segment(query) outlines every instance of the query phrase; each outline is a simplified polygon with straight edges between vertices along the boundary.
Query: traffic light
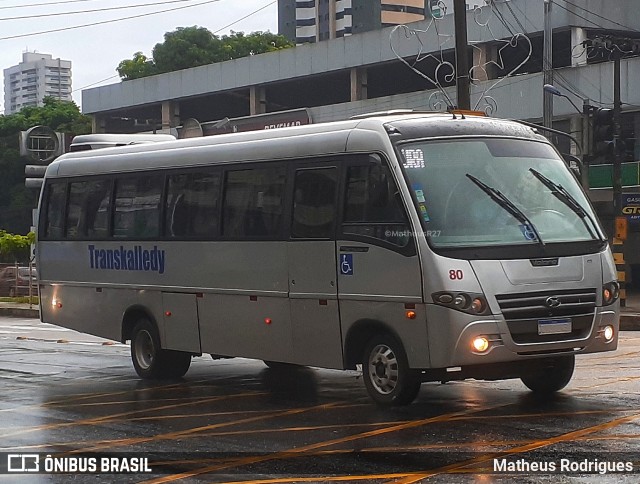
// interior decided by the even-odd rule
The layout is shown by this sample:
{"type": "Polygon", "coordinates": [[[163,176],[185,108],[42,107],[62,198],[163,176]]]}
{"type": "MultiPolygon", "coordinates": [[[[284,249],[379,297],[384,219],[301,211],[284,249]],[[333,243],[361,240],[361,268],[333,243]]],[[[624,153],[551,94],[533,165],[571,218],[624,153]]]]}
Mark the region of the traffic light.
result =
{"type": "Polygon", "coordinates": [[[600,108],[595,111],[593,121],[593,153],[594,157],[603,156],[606,158],[611,158],[614,153],[614,113],[613,109],[604,108],[600,108]]]}
{"type": "Polygon", "coordinates": [[[63,134],[55,132],[50,128],[45,126],[34,126],[28,130],[20,132],[20,155],[37,164],[25,166],[25,186],[28,188],[41,188],[47,165],[58,156],[64,152],[63,134]]]}

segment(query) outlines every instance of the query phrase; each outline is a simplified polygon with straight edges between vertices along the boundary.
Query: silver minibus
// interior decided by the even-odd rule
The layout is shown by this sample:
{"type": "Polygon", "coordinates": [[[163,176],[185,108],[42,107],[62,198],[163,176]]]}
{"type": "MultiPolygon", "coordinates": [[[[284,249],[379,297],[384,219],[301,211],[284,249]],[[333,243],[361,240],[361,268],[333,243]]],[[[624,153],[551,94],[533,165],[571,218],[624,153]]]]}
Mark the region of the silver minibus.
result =
{"type": "Polygon", "coordinates": [[[371,116],[337,122],[136,145],[65,154],[49,165],[40,199],[37,250],[42,321],[130,344],[133,365],[141,378],[176,378],[185,375],[194,356],[244,357],[262,360],[272,368],[302,365],[335,369],[361,369],[371,399],[382,405],[410,404],[425,381],[519,378],[532,391],[545,394],[563,389],[573,376],[575,355],[616,350],[619,324],[618,282],[608,242],[585,193],[554,147],[531,127],[512,121],[449,113],[408,113],[371,116]]]}

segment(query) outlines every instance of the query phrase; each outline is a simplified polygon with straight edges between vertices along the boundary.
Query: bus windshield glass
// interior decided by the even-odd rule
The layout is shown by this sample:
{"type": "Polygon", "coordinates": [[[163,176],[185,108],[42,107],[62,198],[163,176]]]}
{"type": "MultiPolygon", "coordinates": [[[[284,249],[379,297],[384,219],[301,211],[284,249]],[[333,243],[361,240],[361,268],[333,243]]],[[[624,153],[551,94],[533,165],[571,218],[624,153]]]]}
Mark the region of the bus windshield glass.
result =
{"type": "Polygon", "coordinates": [[[430,242],[434,248],[477,247],[524,245],[540,245],[601,240],[603,236],[593,211],[577,181],[553,148],[545,143],[531,140],[493,138],[479,139],[465,139],[409,142],[401,144],[402,162],[430,242]]]}

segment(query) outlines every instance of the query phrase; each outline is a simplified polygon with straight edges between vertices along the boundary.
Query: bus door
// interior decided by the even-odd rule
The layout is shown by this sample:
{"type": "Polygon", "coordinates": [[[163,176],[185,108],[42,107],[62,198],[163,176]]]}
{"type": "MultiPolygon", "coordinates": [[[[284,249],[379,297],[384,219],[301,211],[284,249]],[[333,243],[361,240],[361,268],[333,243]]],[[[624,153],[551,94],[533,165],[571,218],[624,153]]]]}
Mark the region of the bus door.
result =
{"type": "Polygon", "coordinates": [[[344,195],[341,223],[337,233],[338,275],[338,285],[342,328],[346,335],[352,325],[363,321],[376,321],[386,325],[401,338],[410,357],[412,352],[412,346],[424,345],[426,338],[426,329],[424,309],[422,305],[422,287],[421,268],[416,248],[415,237],[411,229],[402,198],[388,166],[379,158],[370,157],[347,165],[343,189],[344,195]],[[406,321],[406,311],[413,311],[414,320],[406,321]]]}
{"type": "Polygon", "coordinates": [[[292,337],[295,362],[307,365],[335,368],[342,368],[342,346],[337,291],[336,252],[335,239],[337,205],[338,167],[327,163],[299,164],[292,168],[294,184],[293,188],[290,237],[288,242],[289,292],[292,321],[292,337]]]}

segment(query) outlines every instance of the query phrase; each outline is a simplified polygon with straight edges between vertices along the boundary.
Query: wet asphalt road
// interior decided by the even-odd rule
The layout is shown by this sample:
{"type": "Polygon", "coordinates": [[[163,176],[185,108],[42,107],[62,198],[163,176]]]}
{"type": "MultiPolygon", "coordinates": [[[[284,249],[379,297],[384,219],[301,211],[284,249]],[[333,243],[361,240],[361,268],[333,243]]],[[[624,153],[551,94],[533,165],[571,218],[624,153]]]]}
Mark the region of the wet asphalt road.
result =
{"type": "Polygon", "coordinates": [[[131,365],[128,347],[26,319],[0,318],[0,452],[49,454],[71,458],[140,457],[149,459],[150,473],[82,475],[74,474],[0,475],[0,482],[256,482],[273,483],[312,482],[391,482],[395,483],[538,482],[640,482],[640,332],[624,332],[616,353],[578,356],[575,377],[566,389],[550,400],[537,401],[519,381],[424,384],[417,401],[405,408],[377,409],[369,400],[358,373],[303,368],[297,371],[275,372],[261,362],[243,359],[213,361],[207,356],[195,358],[185,379],[167,382],[145,382],[138,379],[131,365]],[[599,475],[597,467],[610,461],[632,466],[634,471],[599,475]],[[534,467],[556,466],[555,472],[535,472],[534,467]],[[582,472],[590,464],[592,472],[582,472]]]}

